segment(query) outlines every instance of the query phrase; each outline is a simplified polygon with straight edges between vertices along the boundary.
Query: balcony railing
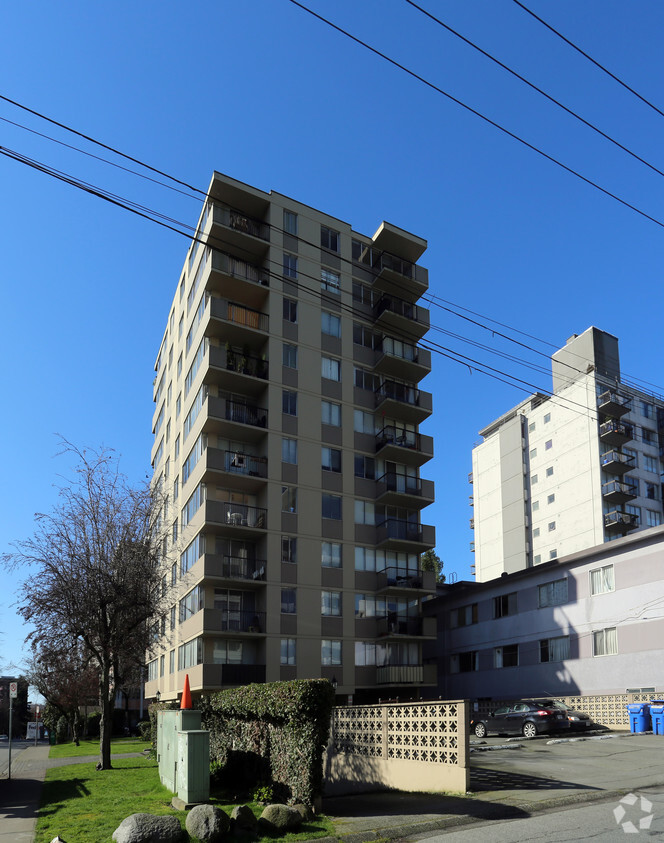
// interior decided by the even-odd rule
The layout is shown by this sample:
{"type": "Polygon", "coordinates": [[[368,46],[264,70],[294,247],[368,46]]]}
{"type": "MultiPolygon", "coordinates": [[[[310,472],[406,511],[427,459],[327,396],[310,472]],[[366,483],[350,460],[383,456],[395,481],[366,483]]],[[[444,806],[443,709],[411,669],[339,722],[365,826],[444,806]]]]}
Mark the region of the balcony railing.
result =
{"type": "Polygon", "coordinates": [[[422,588],[422,571],[417,572],[409,571],[396,567],[388,567],[382,572],[386,579],[387,586],[396,586],[400,588],[409,588],[418,589],[422,588]]]}
{"type": "Polygon", "coordinates": [[[267,379],[269,370],[267,361],[260,358],[235,351],[232,349],[227,349],[226,354],[226,369],[241,374],[250,375],[262,379],[267,379]]]}
{"type": "Polygon", "coordinates": [[[264,581],[266,560],[251,560],[244,557],[239,557],[227,555],[223,557],[221,569],[221,576],[230,579],[252,580],[264,581]]]}
{"type": "Polygon", "coordinates": [[[377,618],[376,625],[377,636],[396,635],[422,636],[423,618],[419,615],[393,612],[388,614],[388,616],[377,618]]]}
{"type": "Polygon", "coordinates": [[[620,444],[633,439],[633,426],[626,423],[612,419],[600,425],[599,429],[600,437],[602,440],[611,444],[620,444]]]}
{"type": "Polygon", "coordinates": [[[265,332],[268,332],[269,324],[269,319],[268,315],[260,311],[231,302],[226,302],[226,312],[225,317],[229,322],[265,332]]]}
{"type": "Polygon", "coordinates": [[[221,508],[223,522],[231,526],[259,528],[265,528],[267,523],[267,509],[233,502],[226,502],[212,501],[208,500],[208,503],[212,503],[221,508]]]}
{"type": "Polygon", "coordinates": [[[422,482],[419,478],[394,471],[386,473],[376,480],[378,496],[386,492],[395,492],[412,495],[422,496],[422,482]]]}
{"type": "Polygon", "coordinates": [[[224,466],[226,471],[231,473],[263,478],[267,478],[267,458],[254,456],[242,452],[227,450],[224,453],[224,466]]]}
{"type": "Polygon", "coordinates": [[[384,665],[376,668],[376,685],[407,684],[422,684],[424,680],[424,669],[423,665],[384,665]]]}
{"type": "Polygon", "coordinates": [[[391,355],[407,361],[417,363],[421,349],[417,345],[385,336],[375,346],[376,351],[391,355]]]}
{"type": "Polygon", "coordinates": [[[607,390],[598,396],[598,408],[608,415],[617,417],[623,415],[631,410],[631,398],[612,390],[607,390]]]}
{"type": "Polygon", "coordinates": [[[225,416],[226,420],[239,423],[265,428],[267,424],[267,409],[261,408],[255,405],[245,402],[229,399],[225,400],[225,416]]]}
{"type": "Polygon", "coordinates": [[[214,250],[212,253],[212,269],[235,278],[250,281],[265,287],[269,286],[269,272],[262,268],[249,263],[224,252],[214,250]]]}
{"type": "Polygon", "coordinates": [[[602,495],[608,500],[618,502],[622,502],[636,498],[638,495],[638,490],[636,485],[632,483],[615,480],[602,484],[602,495]]]}
{"type": "Polygon", "coordinates": [[[353,241],[353,260],[358,263],[379,271],[386,269],[397,273],[407,278],[413,277],[413,263],[390,253],[376,249],[358,241],[353,241]]]}
{"type": "Polygon", "coordinates": [[[254,610],[242,610],[222,609],[217,611],[220,617],[220,631],[237,632],[260,633],[265,632],[265,612],[258,612],[254,610]]]}
{"type": "Polygon", "coordinates": [[[388,444],[393,444],[398,446],[415,450],[420,450],[420,434],[407,429],[395,426],[386,426],[380,432],[376,434],[376,451],[388,444]]]}
{"type": "Polygon", "coordinates": [[[623,474],[634,468],[634,455],[626,454],[616,450],[611,450],[601,455],[601,465],[604,470],[616,474],[623,474]]]}
{"type": "Polygon", "coordinates": [[[614,510],[604,514],[604,524],[607,529],[626,531],[639,527],[639,519],[637,515],[618,510],[614,510]]]}
{"type": "Polygon", "coordinates": [[[377,533],[379,540],[391,539],[418,542],[423,542],[422,525],[418,523],[413,523],[403,519],[388,518],[377,525],[377,533]]]}
{"type": "Polygon", "coordinates": [[[387,311],[410,320],[418,321],[419,310],[417,305],[413,303],[391,295],[383,294],[373,308],[375,320],[382,314],[387,311]]]}
{"type": "Polygon", "coordinates": [[[268,224],[260,220],[251,217],[245,214],[241,211],[228,206],[215,203],[213,213],[213,219],[216,224],[220,224],[241,232],[269,242],[270,228],[268,224]]]}
{"type": "Polygon", "coordinates": [[[417,387],[391,380],[384,380],[375,391],[375,396],[376,406],[386,399],[393,400],[408,404],[412,406],[419,406],[420,402],[420,391],[417,387]]]}
{"type": "Polygon", "coordinates": [[[256,683],[261,684],[265,683],[266,673],[266,666],[258,664],[225,664],[217,666],[221,669],[221,678],[220,685],[243,685],[256,683]]]}

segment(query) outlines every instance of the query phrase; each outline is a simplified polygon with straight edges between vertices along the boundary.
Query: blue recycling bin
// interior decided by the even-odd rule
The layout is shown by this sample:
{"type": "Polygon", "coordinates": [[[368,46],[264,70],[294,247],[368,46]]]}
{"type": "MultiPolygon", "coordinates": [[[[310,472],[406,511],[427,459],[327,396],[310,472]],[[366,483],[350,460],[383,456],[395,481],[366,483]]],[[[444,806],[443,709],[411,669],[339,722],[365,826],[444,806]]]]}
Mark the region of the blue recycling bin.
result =
{"type": "Polygon", "coordinates": [[[654,734],[659,735],[664,735],[664,701],[660,700],[652,700],[649,707],[652,721],[652,729],[654,734]]]}
{"type": "Polygon", "coordinates": [[[630,732],[637,733],[648,731],[651,727],[650,708],[649,703],[636,703],[627,705],[629,715],[630,732]]]}

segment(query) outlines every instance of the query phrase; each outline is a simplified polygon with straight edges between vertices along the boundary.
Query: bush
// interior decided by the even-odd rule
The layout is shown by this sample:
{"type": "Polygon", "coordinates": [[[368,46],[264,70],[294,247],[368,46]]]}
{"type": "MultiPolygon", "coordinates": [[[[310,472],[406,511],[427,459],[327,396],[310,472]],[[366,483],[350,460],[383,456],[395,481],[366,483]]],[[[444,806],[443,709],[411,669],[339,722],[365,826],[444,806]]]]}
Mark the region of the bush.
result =
{"type": "Polygon", "coordinates": [[[138,723],[137,726],[141,739],[147,741],[151,739],[151,725],[150,720],[143,720],[138,723]]]}
{"type": "Polygon", "coordinates": [[[66,742],[68,736],[69,728],[68,722],[65,716],[61,716],[57,721],[56,730],[56,739],[57,743],[62,743],[66,742]]]}
{"type": "Polygon", "coordinates": [[[273,793],[290,802],[313,805],[322,790],[322,755],[328,738],[330,718],[334,700],[333,687],[325,680],[297,680],[289,682],[250,685],[238,689],[223,691],[201,699],[204,725],[210,732],[210,758],[222,767],[222,781],[235,788],[244,788],[252,791],[268,782],[273,793]]]}

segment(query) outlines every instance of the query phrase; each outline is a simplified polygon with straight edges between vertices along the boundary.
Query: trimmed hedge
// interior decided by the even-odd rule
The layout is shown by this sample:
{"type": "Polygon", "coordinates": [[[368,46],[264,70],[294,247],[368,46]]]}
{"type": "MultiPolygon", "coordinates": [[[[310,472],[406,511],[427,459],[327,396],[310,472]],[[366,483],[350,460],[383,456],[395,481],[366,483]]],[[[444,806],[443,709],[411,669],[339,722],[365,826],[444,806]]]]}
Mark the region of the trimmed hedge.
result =
{"type": "Polygon", "coordinates": [[[204,726],[210,733],[210,760],[221,769],[221,779],[228,785],[236,789],[252,790],[263,785],[271,785],[276,797],[293,804],[302,803],[312,806],[322,791],[323,770],[322,765],[323,753],[328,739],[330,718],[334,702],[334,690],[327,680],[296,680],[289,682],[250,685],[213,694],[200,700],[204,726]]]}

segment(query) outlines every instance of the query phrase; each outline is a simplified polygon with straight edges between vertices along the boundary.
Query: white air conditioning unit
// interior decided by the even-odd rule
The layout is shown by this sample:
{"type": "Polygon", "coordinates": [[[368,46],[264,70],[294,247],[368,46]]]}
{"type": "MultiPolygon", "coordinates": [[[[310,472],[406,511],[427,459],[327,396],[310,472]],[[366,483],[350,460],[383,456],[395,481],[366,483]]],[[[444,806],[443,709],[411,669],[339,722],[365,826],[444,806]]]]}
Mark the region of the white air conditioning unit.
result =
{"type": "Polygon", "coordinates": [[[245,469],[246,465],[246,454],[236,453],[233,457],[231,463],[232,467],[245,469]]]}

